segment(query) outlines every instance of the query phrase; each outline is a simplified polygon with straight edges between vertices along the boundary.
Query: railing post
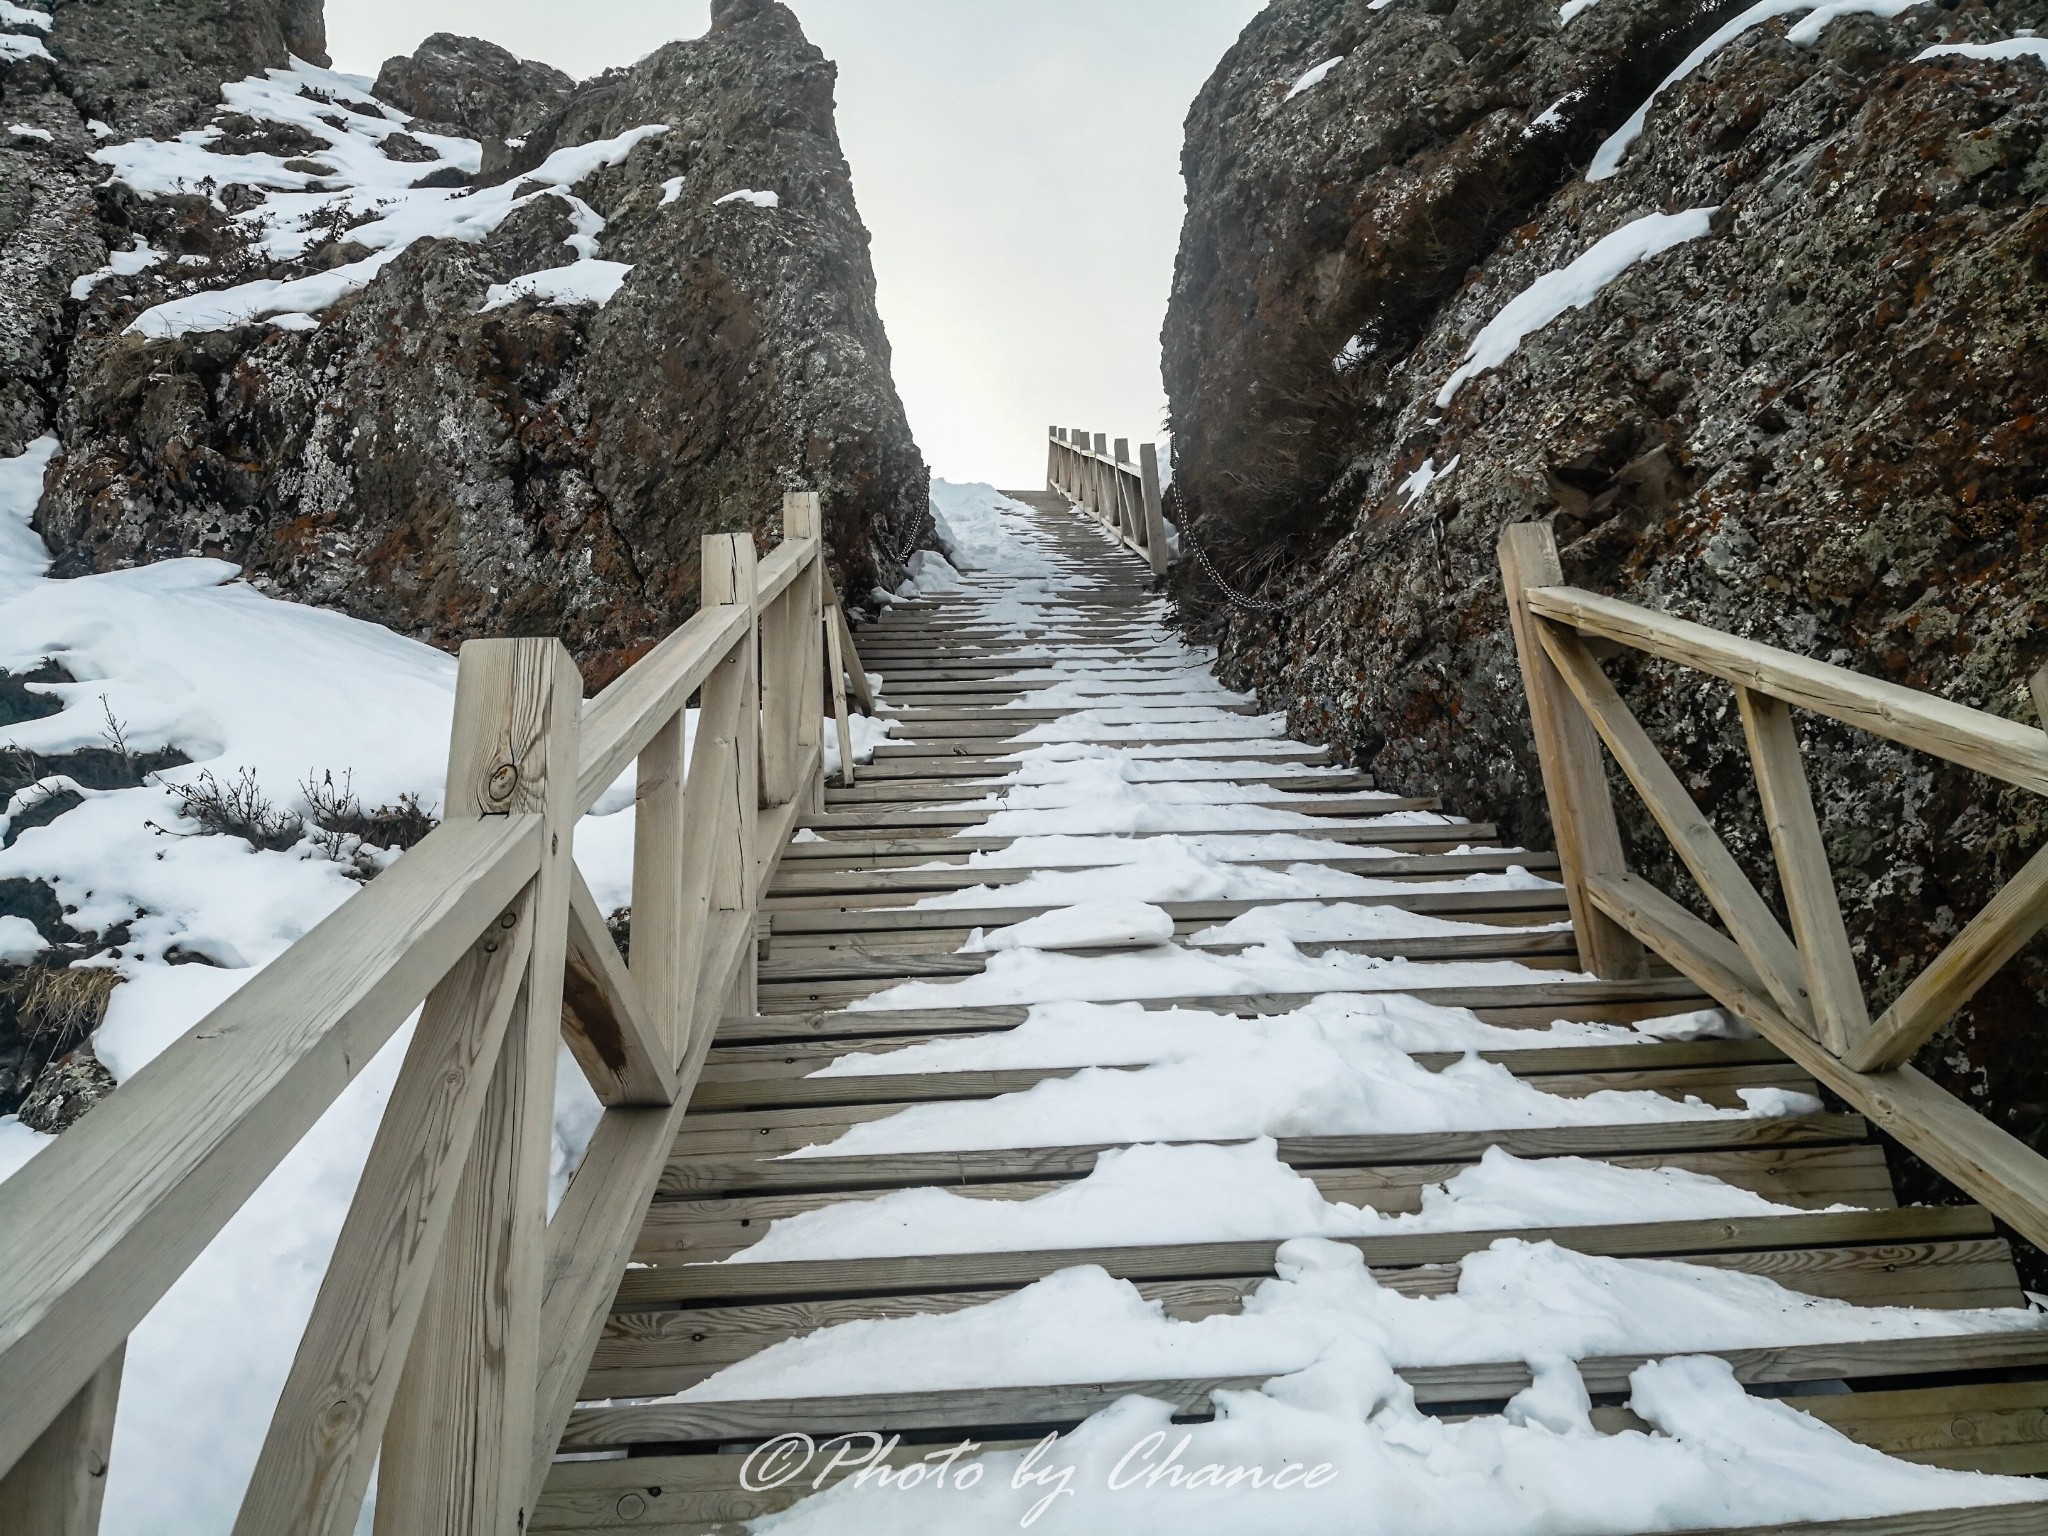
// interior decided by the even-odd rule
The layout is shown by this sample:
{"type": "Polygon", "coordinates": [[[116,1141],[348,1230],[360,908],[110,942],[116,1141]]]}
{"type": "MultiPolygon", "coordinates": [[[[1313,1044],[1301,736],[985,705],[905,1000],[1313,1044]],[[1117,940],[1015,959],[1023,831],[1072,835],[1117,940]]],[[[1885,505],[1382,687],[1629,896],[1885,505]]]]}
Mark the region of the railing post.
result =
{"type": "Polygon", "coordinates": [[[824,569],[822,500],[818,492],[804,492],[785,495],[784,524],[786,537],[808,540],[814,549],[803,573],[792,587],[791,635],[797,654],[791,659],[795,675],[791,706],[797,712],[792,772],[803,776],[794,794],[812,814],[823,811],[824,569]]]}
{"type": "MultiPolygon", "coordinates": [[[[722,911],[750,912],[763,861],[757,846],[761,798],[761,730],[760,643],[752,631],[728,663],[721,665],[703,685],[704,720],[732,719],[734,770],[732,792],[737,836],[730,844],[721,844],[711,906],[722,911]]],[[[758,630],[757,555],[750,535],[712,535],[703,540],[701,601],[704,605],[735,604],[755,612],[758,630]]],[[[753,966],[742,967],[742,988],[748,1009],[754,1002],[753,966]]]]}
{"type": "Polygon", "coordinates": [[[685,946],[685,914],[680,876],[685,839],[690,833],[685,814],[686,757],[684,712],[679,711],[655,736],[637,759],[632,892],[632,938],[628,970],[654,1017],[668,1065],[677,1062],[683,1042],[679,995],[685,946]]]}
{"type": "Polygon", "coordinates": [[[116,1351],[50,1424],[23,1457],[0,1480],[0,1531],[31,1536],[93,1536],[98,1530],[126,1346],[116,1351]]]}
{"type": "Polygon", "coordinates": [[[544,820],[533,906],[534,938],[518,1003],[513,1011],[384,1438],[375,1521],[377,1536],[503,1536],[523,1528],[535,1410],[555,1077],[573,860],[582,684],[573,661],[557,640],[470,641],[462,650],[446,808],[449,820],[538,813],[544,820]]]}
{"type": "Polygon", "coordinates": [[[1170,562],[1163,515],[1163,497],[1156,444],[1146,443],[1140,447],[1144,524],[1144,540],[1147,557],[1155,577],[1164,577],[1170,562]]]}
{"type": "Polygon", "coordinates": [[[1508,614],[1518,656],[1582,969],[1605,980],[1630,979],[1648,974],[1643,945],[1592,902],[1586,889],[1589,877],[1627,873],[1599,737],[1556,670],[1534,629],[1539,621],[1526,605],[1528,589],[1564,584],[1553,530],[1544,523],[1515,523],[1502,530],[1498,550],[1508,614]]]}

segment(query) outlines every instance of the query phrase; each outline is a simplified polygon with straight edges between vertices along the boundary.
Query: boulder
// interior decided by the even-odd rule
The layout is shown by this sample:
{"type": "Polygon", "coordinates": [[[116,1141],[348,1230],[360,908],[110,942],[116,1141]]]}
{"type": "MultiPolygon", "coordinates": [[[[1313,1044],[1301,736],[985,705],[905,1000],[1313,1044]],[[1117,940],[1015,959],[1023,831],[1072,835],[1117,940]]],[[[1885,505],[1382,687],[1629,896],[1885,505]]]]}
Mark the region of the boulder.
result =
{"type": "MultiPolygon", "coordinates": [[[[1194,105],[1185,159],[1190,208],[1164,337],[1181,517],[1247,603],[1229,599],[1192,562],[1178,580],[1184,613],[1224,644],[1225,670],[1400,793],[1431,791],[1532,847],[1550,838],[1494,556],[1500,528],[1518,520],[1553,524],[1569,581],[2035,724],[2025,679],[2048,658],[2048,351],[2048,60],[1923,53],[2010,37],[2048,22],[2042,0],[1911,8],[1899,16],[1790,14],[1742,30],[1665,90],[1659,82],[1742,7],[1598,3],[1559,10],[1545,0],[1277,0],[1253,23],[1194,105]],[[1602,240],[1690,210],[1687,238],[1575,290],[1576,307],[1535,303],[1602,240]],[[1520,313],[1559,311],[1504,350],[1474,344],[1517,301],[1520,313]],[[1641,133],[1620,155],[1600,150],[1647,102],[1641,133]]],[[[1867,992],[1881,1009],[2048,835],[2042,801],[1810,716],[1800,717],[1811,775],[1867,992]]],[[[1622,660],[1609,669],[1744,862],[1774,896],[1764,835],[1729,690],[1705,678],[1622,660]]],[[[2048,1000],[2048,943],[2036,941],[1922,1057],[1920,1064],[2038,1143],[2048,1131],[2048,1072],[2031,1038],[2048,1000]]],[[[1669,889],[1687,890],[1664,842],[1622,787],[1632,862],[1669,889]]]]}

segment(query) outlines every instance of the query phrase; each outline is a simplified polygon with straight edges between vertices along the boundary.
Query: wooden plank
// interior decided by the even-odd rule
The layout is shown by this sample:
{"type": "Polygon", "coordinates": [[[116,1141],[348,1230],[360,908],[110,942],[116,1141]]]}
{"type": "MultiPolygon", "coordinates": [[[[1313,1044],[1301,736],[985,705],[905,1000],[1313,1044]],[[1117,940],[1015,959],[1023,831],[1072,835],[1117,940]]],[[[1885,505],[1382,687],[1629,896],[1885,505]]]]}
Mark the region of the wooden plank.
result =
{"type": "MultiPolygon", "coordinates": [[[[1836,1146],[1744,1148],[1645,1154],[1608,1154],[1592,1160],[1628,1169],[1676,1169],[1698,1173],[1765,1195],[1778,1203],[1814,1208],[1843,1203],[1878,1209],[1896,1206],[1882,1149],[1868,1143],[1836,1146]]],[[[647,1213],[632,1255],[649,1264],[720,1261],[761,1238],[773,1222],[813,1210],[874,1200],[877,1190],[842,1189],[656,1202],[647,1213]]],[[[1420,1209],[1423,1192],[1477,1166],[1471,1159],[1429,1163],[1304,1169],[1326,1200],[1369,1207],[1384,1214],[1409,1214],[1420,1209]]],[[[995,1180],[946,1186],[956,1196],[998,1201],[1033,1200],[1071,1185],[1075,1175],[1054,1178],[995,1180]]],[[[2008,1276],[2010,1304],[2021,1305],[2016,1279],[2008,1276]]]]}
{"type": "Polygon", "coordinates": [[[1651,610],[1560,584],[1529,592],[1532,610],[1586,634],[1600,636],[1718,677],[2043,795],[2048,793],[2048,733],[1941,698],[1651,610]]]}
{"type": "MultiPolygon", "coordinates": [[[[958,835],[950,837],[836,837],[792,846],[786,855],[795,869],[823,862],[849,862],[864,859],[913,858],[928,862],[964,859],[973,854],[1006,851],[1019,840],[1014,837],[981,837],[958,835]]],[[[1308,829],[1316,841],[1348,846],[1396,846],[1443,843],[1485,844],[1496,840],[1498,830],[1490,823],[1423,823],[1373,827],[1338,826],[1308,829]]],[[[1117,848],[1137,844],[1137,851],[1163,837],[1258,837],[1263,834],[1135,833],[1095,835],[1117,848]]],[[[1035,869],[1113,867],[1054,851],[1032,864],[1035,869]]],[[[1316,863],[1319,858],[1305,854],[1297,862],[1316,863]]],[[[1216,855],[1227,860],[1232,856],[1226,851],[1216,855]]],[[[1564,892],[1557,891],[1556,898],[1561,905],[1564,892]]]]}
{"type": "MultiPolygon", "coordinates": [[[[1563,919],[1567,911],[1562,888],[1528,890],[1396,891],[1366,897],[1292,901],[1158,902],[1178,923],[1192,927],[1219,925],[1250,912],[1316,905],[1343,907],[1379,907],[1452,916],[1475,921],[1497,918],[1511,922],[1532,923],[1563,919]]],[[[1013,925],[1057,908],[1041,906],[892,908],[834,907],[778,911],[771,916],[776,935],[884,932],[908,933],[922,929],[989,928],[1013,925]]]]}
{"type": "Polygon", "coordinates": [[[843,622],[835,601],[827,610],[824,621],[831,703],[840,763],[840,781],[849,788],[857,782],[857,767],[848,710],[846,672],[841,632],[843,622]]]}
{"type": "Polygon", "coordinates": [[[587,812],[630,766],[666,720],[679,713],[713,667],[751,632],[752,615],[738,609],[707,604],[587,705],[581,728],[583,759],[579,775],[578,812],[587,812]]]}
{"type": "Polygon", "coordinates": [[[1788,705],[1744,687],[1736,689],[1764,817],[1771,838],[1803,976],[1822,1044],[1839,1057],[1866,1032],[1870,1022],[1788,705]]]}
{"type": "Polygon", "coordinates": [[[354,1532],[405,1363],[450,1223],[457,1193],[533,949],[535,922],[532,889],[467,952],[430,996],[411,1040],[236,1519],[237,1536],[287,1531],[312,1536],[354,1532]]]}
{"type": "MultiPolygon", "coordinates": [[[[910,1100],[737,1112],[709,1111],[693,1115],[678,1139],[678,1155],[743,1153],[774,1155],[827,1142],[849,1127],[891,1117],[910,1100]]],[[[1779,1088],[1794,1092],[1812,1092],[1812,1077],[1788,1065],[1663,1069],[1587,1074],[1548,1074],[1528,1080],[1533,1087],[1558,1097],[1582,1097],[1601,1091],[1654,1092],[1676,1097],[1692,1096],[1721,1108],[1740,1108],[1744,1102],[1738,1095],[1740,1089],[1779,1088]]]]}
{"type": "MultiPolygon", "coordinates": [[[[660,1536],[737,1536],[742,1524],[779,1513],[815,1492],[857,1475],[868,1462],[840,1467],[828,1475],[812,1467],[780,1487],[756,1489],[742,1474],[750,1452],[565,1461],[556,1465],[529,1529],[537,1533],[658,1532],[660,1536]]],[[[2048,1501],[2015,1506],[1983,1506],[1890,1517],[1744,1528],[1740,1536],[2035,1536],[2048,1525],[2048,1501]]],[[[1819,1418],[1816,1407],[1869,1406],[1873,1415],[1882,1415],[1891,1399],[1916,1400],[1926,1394],[1910,1390],[1901,1392],[1861,1391],[1848,1398],[1803,1396],[1782,1399],[1785,1405],[1819,1418]]],[[[931,1445],[917,1442],[895,1446],[871,1464],[892,1467],[910,1465],[934,1453],[931,1445]]],[[[977,1439],[977,1456],[1030,1450],[1033,1440],[977,1439]]],[[[1622,1410],[1594,1409],[1594,1424],[1606,1433],[1639,1426],[1641,1421],[1625,1422],[1622,1410]]],[[[1884,1450],[1882,1417],[1874,1419],[1871,1443],[1884,1450]]],[[[2018,1393],[2025,1389],[1980,1387],[1956,1390],[2018,1393]]],[[[1716,1532],[1689,1532],[1686,1536],[1737,1536],[1726,1528],[1716,1532]]],[[[1930,1460],[1902,1450],[1907,1460],[1930,1460]]]]}
{"type": "MultiPolygon", "coordinates": [[[[1182,1417],[1212,1414],[1216,1392],[1255,1390],[1285,1367],[1275,1368],[1246,1376],[945,1390],[776,1400],[700,1401],[583,1409],[571,1418],[562,1445],[574,1451],[757,1438],[799,1430],[819,1434],[1075,1424],[1130,1394],[1165,1400],[1182,1417]]],[[[1947,1339],[1905,1338],[1838,1344],[1691,1351],[1720,1356],[1745,1384],[1910,1376],[1963,1366],[2012,1369],[2048,1363],[2048,1333],[2034,1331],[1947,1339]]],[[[1503,1402],[1531,1384],[1525,1362],[1490,1362],[1470,1365],[1397,1368],[1420,1404],[1503,1402]]],[[[1627,1394],[1631,1375],[1654,1356],[1591,1357],[1578,1363],[1589,1392],[1627,1394]]]]}
{"type": "MultiPolygon", "coordinates": [[[[725,1048],[713,1051],[692,1103],[697,1111],[795,1107],[810,1104],[904,1103],[990,1097],[1026,1089],[1040,1081],[1069,1076],[1085,1068],[1065,1065],[1016,1067],[965,1071],[819,1075],[834,1061],[852,1053],[886,1053],[899,1046],[929,1043],[912,1036],[902,1040],[871,1040],[797,1051],[782,1046],[725,1048]]],[[[1762,1066],[1783,1063],[1777,1049],[1762,1041],[1701,1041],[1678,1044],[1636,1044],[1485,1051],[1471,1054],[1524,1077],[1571,1076],[1629,1071],[1762,1066]]],[[[1467,1058],[1457,1051],[1416,1051],[1408,1058],[1428,1071],[1441,1071],[1467,1058]]],[[[1104,1068],[1141,1068],[1151,1063],[1139,1059],[1089,1063],[1104,1068]]]]}
{"type": "MultiPolygon", "coordinates": [[[[990,963],[990,954],[900,949],[869,950],[851,944],[776,951],[778,957],[762,964],[759,974],[762,985],[785,989],[811,988],[822,998],[833,994],[829,984],[843,982],[873,983],[869,990],[919,978],[963,978],[982,974],[990,963]]],[[[1478,934],[1429,936],[1391,940],[1300,940],[1294,947],[1310,958],[1339,953],[1421,961],[1464,959],[1517,959],[1533,967],[1563,969],[1577,958],[1569,931],[1528,931],[1500,926],[1478,934]]],[[[1202,954],[1238,954],[1257,947],[1262,940],[1181,945],[1202,954]]],[[[1065,953],[1096,956],[1158,947],[1148,941],[1065,949],[1065,953]]]]}
{"type": "Polygon", "coordinates": [[[1585,895],[1584,882],[1589,875],[1624,872],[1626,865],[1597,737],[1583,712],[1575,707],[1555,666],[1536,634],[1526,597],[1530,589],[1562,582],[1554,535],[1546,525],[1516,523],[1503,529],[1497,547],[1511,629],[1514,637],[1562,870],[1580,948],[1582,970],[1609,980],[1645,975],[1643,948],[1601,912],[1585,895]]]}
{"type": "Polygon", "coordinates": [[[1907,987],[1847,1054],[1847,1066],[1856,1071],[1885,1071],[1901,1066],[2008,962],[2048,924],[2048,848],[2041,849],[2028,862],[1907,987]]]}
{"type": "MultiPolygon", "coordinates": [[[[1862,1117],[1823,1114],[1754,1120],[1727,1119],[1665,1122],[1644,1126],[1513,1128],[1451,1133],[1387,1133],[1359,1136],[1278,1137],[1279,1158],[1295,1168],[1475,1160],[1494,1146],[1520,1157],[1627,1155],[1746,1147],[1827,1144],[1861,1140],[1868,1132],[1862,1117]]],[[[778,1191],[873,1189],[924,1184],[959,1185],[984,1181],[1085,1175],[1115,1142],[1092,1145],[982,1151],[775,1159],[736,1157],[673,1158],[663,1176],[661,1192],[667,1198],[778,1191]]]]}
{"type": "Polygon", "coordinates": [[[538,1374],[539,1327],[555,1081],[577,814],[581,681],[573,660],[557,640],[469,641],[463,648],[446,801],[449,816],[540,813],[546,833],[534,891],[535,934],[520,997],[499,1052],[447,1231],[383,1435],[375,1525],[378,1536],[402,1536],[428,1529],[478,1536],[514,1529],[526,1496],[538,1374]]]}
{"type": "Polygon", "coordinates": [[[752,826],[751,806],[743,804],[737,789],[741,772],[740,711],[746,691],[746,667],[735,656],[706,680],[684,810],[684,844],[676,877],[681,896],[683,952],[678,969],[677,993],[670,1001],[678,1061],[691,1057],[715,1030],[716,1020],[702,995],[705,975],[722,979],[721,959],[713,953],[717,923],[729,917],[747,927],[754,905],[744,834],[752,826]]]}
{"type": "Polygon", "coordinates": [[[685,718],[680,710],[651,737],[637,764],[631,899],[633,938],[630,977],[635,992],[648,1001],[657,1036],[654,1055],[665,1066],[672,1066],[681,1051],[676,1015],[686,943],[686,909],[679,875],[686,834],[684,805],[686,787],[685,718]]]}
{"type": "MultiPolygon", "coordinates": [[[[612,1316],[580,1390],[584,1399],[667,1396],[786,1340],[848,1323],[944,1315],[983,1306],[1011,1293],[1003,1289],[970,1290],[619,1311],[612,1316]]],[[[1972,1241],[1806,1250],[1772,1250],[1691,1255],[1682,1260],[1694,1267],[1761,1276],[1795,1293],[1862,1306],[1909,1306],[1942,1311],[2024,1306],[2007,1244],[1993,1238],[1972,1241]]],[[[1136,1282],[1133,1288],[1178,1321],[1239,1314],[1245,1299],[1273,1278],[1270,1274],[1218,1279],[1136,1282]]],[[[1441,1297],[1457,1290],[1462,1267],[1452,1264],[1373,1271],[1379,1287],[1409,1297],[1441,1297]]]]}
{"type": "Polygon", "coordinates": [[[99,1368],[14,1465],[0,1476],[0,1529],[28,1536],[94,1536],[98,1529],[109,1463],[125,1354],[125,1343],[99,1368]]]}
{"type": "Polygon", "coordinates": [[[1156,444],[1146,443],[1140,446],[1140,467],[1144,529],[1143,541],[1153,575],[1162,579],[1168,567],[1170,555],[1163,513],[1163,500],[1156,444]]]}
{"type": "MultiPolygon", "coordinates": [[[[923,829],[980,825],[1002,806],[993,805],[968,809],[905,809],[886,806],[836,813],[830,811],[810,819],[809,824],[822,833],[840,830],[885,827],[923,829]]],[[[1252,809],[1289,811],[1313,818],[1371,818],[1405,810],[1438,810],[1441,803],[1433,798],[1417,800],[1404,797],[1345,798],[1334,797],[1314,799],[1250,799],[1239,804],[1252,809]]],[[[1275,830],[1265,827],[1244,830],[1275,830]]]]}
{"type": "MultiPolygon", "coordinates": [[[[998,866],[947,866],[865,870],[814,869],[807,865],[783,872],[770,893],[776,896],[837,893],[950,891],[1022,883],[1034,872],[1029,868],[998,866]]],[[[1448,879],[1475,873],[1499,873],[1515,867],[1537,872],[1556,868],[1556,855],[1515,850],[1488,850],[1461,854],[1367,854],[1318,860],[1321,868],[1367,876],[1448,879]]],[[[1233,862],[1240,868],[1285,871],[1299,859],[1252,859],[1233,862]]]]}
{"type": "Polygon", "coordinates": [[[0,1188],[0,1408],[0,1466],[12,1465],[74,1397],[469,945],[533,877],[542,840],[539,818],[522,815],[443,825],[321,923],[0,1188]]]}
{"type": "Polygon", "coordinates": [[[641,985],[629,971],[581,874],[572,870],[567,951],[565,961],[562,1013],[563,1036],[602,1104],[670,1104],[677,1092],[672,1065],[676,1051],[642,999],[641,985]]]}
{"type": "MultiPolygon", "coordinates": [[[[1511,986],[1404,987],[1401,994],[1446,1007],[1471,1008],[1487,1022],[1498,1022],[1498,1011],[1512,1009],[1546,1024],[1557,1018],[1587,1019],[1604,1003],[1645,1007],[1635,1018],[1677,1011],[1672,1005],[1709,1006],[1711,995],[1690,977],[1682,979],[1652,978],[1642,982],[1532,982],[1511,986]]],[[[1025,1021],[1028,1005],[983,1005],[971,1008],[802,1012],[722,1021],[718,1038],[729,1043],[923,1033],[1010,1026],[1025,1021]]],[[[1293,1012],[1319,996],[1331,994],[1322,993],[1278,993],[1127,999],[1148,1011],[1193,1008],[1214,1013],[1263,1016],[1293,1012]]],[[[1372,996],[1366,987],[1352,986],[1343,995],[1372,996]]]]}
{"type": "Polygon", "coordinates": [[[1908,1066],[1881,1075],[1855,1072],[1784,1017],[1741,970],[1741,958],[1732,943],[1646,882],[1629,875],[1596,883],[1591,889],[1602,905],[1729,1009],[1747,1021],[1825,1085],[2037,1245],[2048,1245],[2048,1160],[1908,1066]]]}
{"type": "Polygon", "coordinates": [[[1725,845],[1578,636],[1538,621],[1533,627],[1559,673],[1742,952],[1784,1015],[1810,1031],[1814,1028],[1812,1008],[1805,989],[1798,951],[1725,845]]]}

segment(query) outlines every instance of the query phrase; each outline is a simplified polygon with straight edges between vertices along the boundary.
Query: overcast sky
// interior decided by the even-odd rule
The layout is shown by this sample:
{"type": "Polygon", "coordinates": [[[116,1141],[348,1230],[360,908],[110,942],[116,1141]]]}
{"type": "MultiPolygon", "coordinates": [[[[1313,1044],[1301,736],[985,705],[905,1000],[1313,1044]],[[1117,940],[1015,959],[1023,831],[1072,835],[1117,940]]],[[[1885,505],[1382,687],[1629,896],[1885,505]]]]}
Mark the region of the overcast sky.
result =
{"type": "MultiPolygon", "coordinates": [[[[882,313],[895,351],[895,375],[918,440],[937,475],[1027,487],[1043,482],[1043,430],[1054,420],[1140,441],[1157,438],[1164,411],[1158,343],[1183,206],[1178,164],[1183,118],[1196,91],[1263,0],[791,0],[812,39],[839,65],[839,128],[874,249],[882,313]]],[[[478,35],[582,78],[705,30],[709,0],[329,0],[329,45],[339,68],[364,74],[438,30],[478,35]]]]}

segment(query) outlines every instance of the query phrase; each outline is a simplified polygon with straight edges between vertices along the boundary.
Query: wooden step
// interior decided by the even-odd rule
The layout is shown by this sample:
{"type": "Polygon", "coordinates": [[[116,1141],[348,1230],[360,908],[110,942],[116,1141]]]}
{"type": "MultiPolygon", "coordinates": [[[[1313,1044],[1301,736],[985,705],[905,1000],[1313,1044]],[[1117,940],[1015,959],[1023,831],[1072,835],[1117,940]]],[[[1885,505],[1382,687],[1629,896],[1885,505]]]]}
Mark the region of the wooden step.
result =
{"type": "MultiPolygon", "coordinates": [[[[786,896],[876,892],[913,894],[1021,884],[1036,871],[1004,866],[936,866],[873,870],[817,870],[807,865],[779,870],[767,896],[770,902],[786,896]]],[[[1540,875],[1558,869],[1556,854],[1518,850],[1478,850],[1466,853],[1365,855],[1316,860],[1318,868],[1370,877],[1449,880],[1476,873],[1499,873],[1518,867],[1540,875]]],[[[1243,868],[1282,872],[1302,861],[1295,858],[1233,861],[1243,868]]]]}
{"type": "MultiPolygon", "coordinates": [[[[913,1089],[906,1100],[690,1114],[682,1126],[676,1144],[676,1156],[778,1155],[828,1143],[852,1126],[888,1119],[918,1098],[931,1096],[913,1089]]],[[[1789,1064],[1747,1065],[1546,1074],[1526,1081],[1548,1095],[1577,1098],[1604,1091],[1656,1093],[1672,1099],[1697,1098],[1720,1109],[1742,1109],[1741,1089],[1776,1088],[1806,1094],[1818,1093],[1811,1077],[1789,1064]]]]}
{"type": "MultiPolygon", "coordinates": [[[[1023,1090],[1044,1079],[1073,1075],[1077,1067],[1038,1067],[939,1073],[852,1074],[814,1075],[846,1055],[884,1053],[895,1048],[932,1043],[926,1037],[907,1037],[893,1041],[867,1041],[793,1050],[778,1046],[721,1047],[710,1052],[690,1106],[693,1115],[704,1111],[838,1103],[905,1102],[958,1098],[981,1098],[1023,1090]]],[[[1546,1047],[1471,1053],[1523,1077],[1628,1071],[1641,1069],[1782,1065],[1784,1057],[1762,1040],[1710,1040],[1692,1042],[1546,1047]]],[[[1426,1069],[1439,1072],[1466,1057],[1458,1051],[1420,1051],[1407,1054],[1426,1069]]],[[[1141,1060],[1095,1064],[1136,1068],[1147,1064],[1141,1060]]]]}
{"type": "MultiPolygon", "coordinates": [[[[742,1536],[742,1524],[781,1512],[814,1491],[859,1473],[858,1465],[823,1473],[831,1458],[822,1456],[786,1485],[757,1491],[743,1478],[751,1452],[733,1452],[558,1462],[536,1506],[529,1531],[555,1533],[656,1531],[661,1536],[742,1536]]],[[[1948,1388],[1863,1390],[1844,1396],[1803,1396],[1784,1399],[1788,1406],[1835,1424],[1853,1439],[1906,1460],[1979,1471],[2027,1475],[2048,1469],[2048,1383],[2011,1383],[1948,1388]]],[[[1986,1506],[1853,1521],[1806,1522],[1744,1532],[1741,1536],[2037,1536],[2048,1527],[2048,1501],[2016,1506],[1986,1506]]],[[[906,1466],[933,1454],[927,1441],[909,1441],[876,1458],[875,1466],[906,1466]]],[[[1608,1434],[1633,1427],[1620,1409],[1595,1408],[1594,1424],[1608,1434]]],[[[1034,1441],[981,1437],[976,1455],[1028,1450],[1034,1441]]],[[[1735,1536],[1725,1530],[1688,1532],[1685,1536],[1735,1536]]]]}
{"type": "MultiPolygon", "coordinates": [[[[892,828],[919,830],[983,825],[1002,805],[966,809],[910,808],[881,804],[872,808],[814,813],[805,818],[804,825],[827,835],[834,831],[892,828]]],[[[1257,798],[1239,803],[1252,809],[1290,811],[1312,818],[1368,819],[1406,810],[1439,811],[1442,802],[1434,797],[1375,797],[1283,799],[1257,798]]],[[[1320,828],[1293,829],[1319,836],[1320,828]]],[[[1233,807],[1216,807],[1219,816],[1233,807]]],[[[1246,830],[1290,830],[1264,827],[1246,830]]]]}

